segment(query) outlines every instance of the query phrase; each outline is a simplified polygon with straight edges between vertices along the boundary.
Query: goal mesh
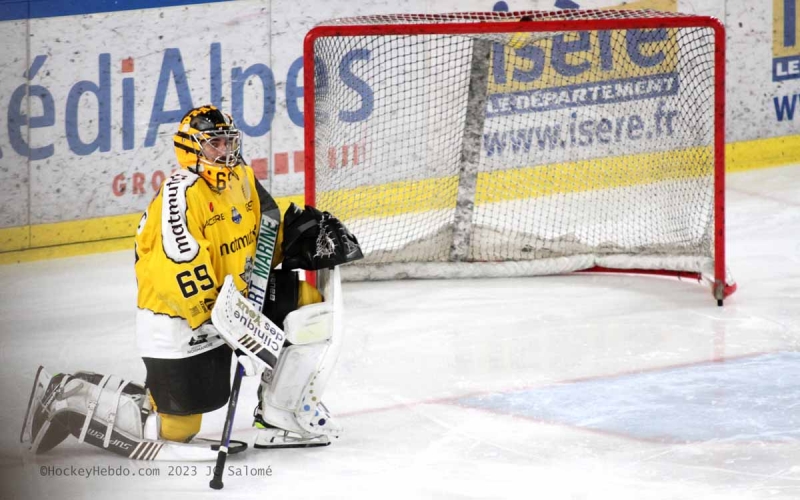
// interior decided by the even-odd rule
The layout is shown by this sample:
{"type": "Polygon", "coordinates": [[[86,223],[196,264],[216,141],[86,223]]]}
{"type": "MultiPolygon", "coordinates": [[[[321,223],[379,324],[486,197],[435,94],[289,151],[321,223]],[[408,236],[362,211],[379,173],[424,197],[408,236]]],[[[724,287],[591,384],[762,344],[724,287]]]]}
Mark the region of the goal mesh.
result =
{"type": "Polygon", "coordinates": [[[366,258],[346,271],[360,279],[414,276],[557,273],[597,267],[694,272],[715,275],[715,219],[720,216],[718,184],[723,163],[715,157],[722,132],[715,117],[715,29],[707,22],[692,26],[694,17],[671,13],[615,10],[568,11],[378,16],[332,20],[312,30],[306,44],[306,72],[312,59],[313,74],[306,75],[307,123],[307,200],[339,217],[360,239],[366,258]]]}

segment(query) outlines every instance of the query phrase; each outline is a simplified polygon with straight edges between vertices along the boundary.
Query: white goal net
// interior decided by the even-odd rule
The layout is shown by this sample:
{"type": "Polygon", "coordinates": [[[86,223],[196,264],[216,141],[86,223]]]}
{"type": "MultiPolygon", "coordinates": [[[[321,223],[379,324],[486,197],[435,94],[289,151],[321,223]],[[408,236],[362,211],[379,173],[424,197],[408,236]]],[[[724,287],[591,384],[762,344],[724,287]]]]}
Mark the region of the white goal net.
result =
{"type": "Polygon", "coordinates": [[[360,240],[367,257],[343,270],[352,279],[383,279],[401,277],[476,276],[550,274],[581,270],[636,270],[705,276],[725,294],[723,209],[724,147],[724,93],[718,46],[722,27],[710,18],[646,11],[586,11],[380,16],[334,20],[312,29],[306,41],[306,200],[338,216],[360,240]]]}

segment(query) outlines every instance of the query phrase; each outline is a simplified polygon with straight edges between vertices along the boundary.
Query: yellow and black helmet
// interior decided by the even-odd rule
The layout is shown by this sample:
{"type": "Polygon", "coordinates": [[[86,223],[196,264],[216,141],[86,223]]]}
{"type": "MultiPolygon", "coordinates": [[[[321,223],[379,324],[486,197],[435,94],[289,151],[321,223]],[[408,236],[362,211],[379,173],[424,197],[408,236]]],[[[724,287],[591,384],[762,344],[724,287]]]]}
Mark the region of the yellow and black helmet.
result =
{"type": "Polygon", "coordinates": [[[225,186],[230,170],[241,162],[241,150],[242,134],[235,126],[231,116],[212,105],[205,105],[189,111],[183,118],[174,137],[174,147],[179,165],[200,175],[211,185],[221,189],[225,186]]]}

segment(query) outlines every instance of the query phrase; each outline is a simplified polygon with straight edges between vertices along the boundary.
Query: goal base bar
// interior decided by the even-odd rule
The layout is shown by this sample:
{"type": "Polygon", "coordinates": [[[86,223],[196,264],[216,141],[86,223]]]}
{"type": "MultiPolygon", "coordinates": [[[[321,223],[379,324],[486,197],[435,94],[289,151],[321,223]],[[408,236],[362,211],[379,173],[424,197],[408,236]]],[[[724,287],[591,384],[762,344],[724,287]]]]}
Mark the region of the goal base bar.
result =
{"type": "MultiPolygon", "coordinates": [[[[715,289],[714,264],[713,260],[707,257],[687,256],[683,257],[665,256],[617,255],[610,256],[581,255],[532,261],[472,262],[431,262],[352,265],[342,266],[342,281],[374,281],[404,279],[424,279],[525,277],[566,274],[575,272],[590,273],[613,273],[669,276],[703,282],[712,287],[712,293],[720,299],[715,289]]],[[[728,297],[736,291],[737,285],[728,273],[721,288],[722,298],[728,297]]]]}

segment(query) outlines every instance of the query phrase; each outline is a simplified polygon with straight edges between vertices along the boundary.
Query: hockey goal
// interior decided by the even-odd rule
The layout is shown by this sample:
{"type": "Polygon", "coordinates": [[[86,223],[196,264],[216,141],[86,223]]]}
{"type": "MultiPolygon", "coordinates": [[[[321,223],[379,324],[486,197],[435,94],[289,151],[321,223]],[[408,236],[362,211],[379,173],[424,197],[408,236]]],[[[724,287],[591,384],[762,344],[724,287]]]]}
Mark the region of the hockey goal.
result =
{"type": "Polygon", "coordinates": [[[719,303],[736,288],[726,273],[724,226],[724,28],[715,18],[641,10],[564,10],[549,12],[512,12],[377,16],[336,19],[317,26],[308,33],[304,43],[305,169],[306,202],[337,215],[360,238],[366,258],[342,270],[348,279],[385,279],[408,277],[515,276],[590,271],[660,274],[708,280],[719,303]]]}

